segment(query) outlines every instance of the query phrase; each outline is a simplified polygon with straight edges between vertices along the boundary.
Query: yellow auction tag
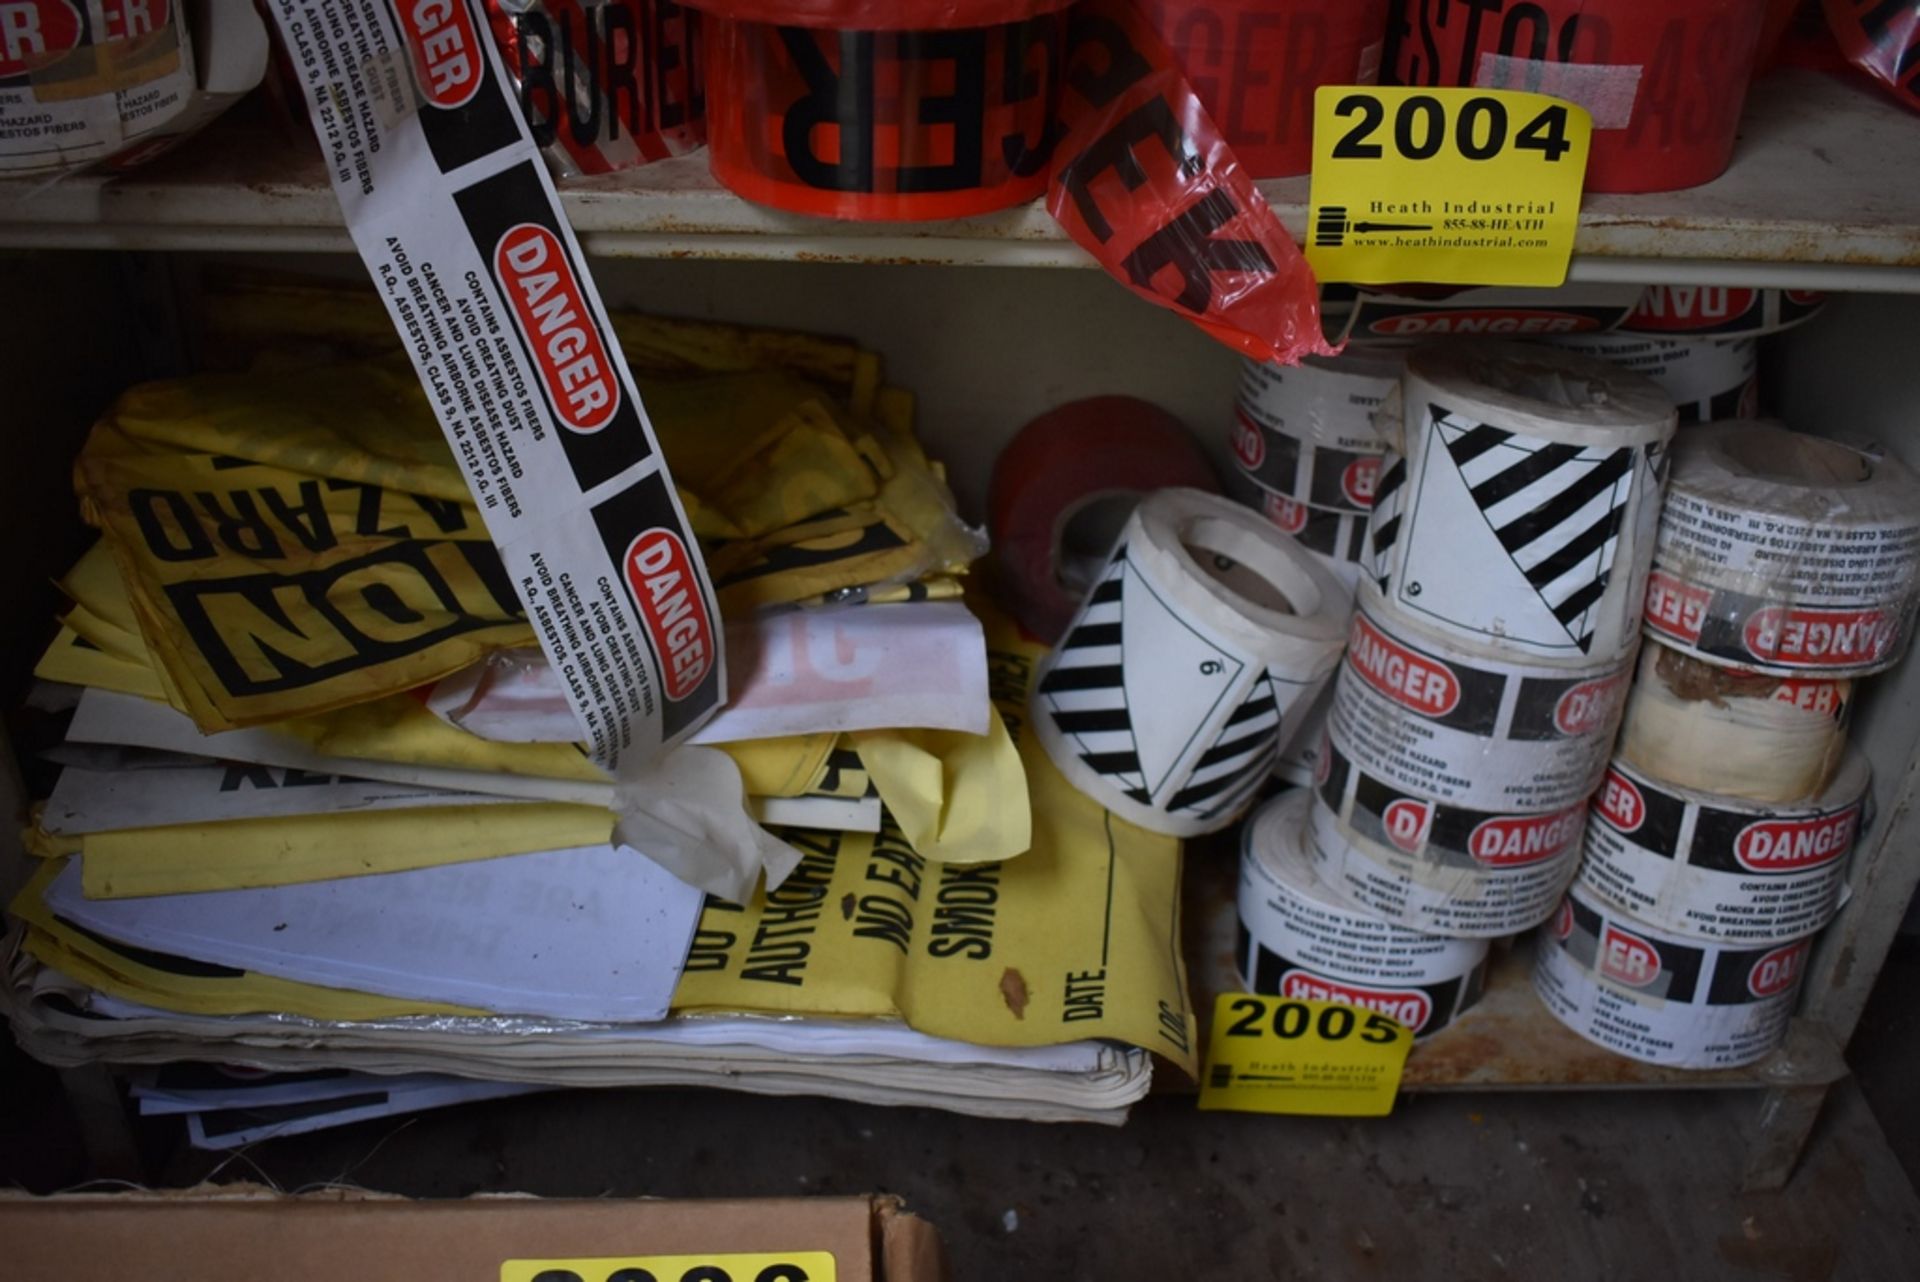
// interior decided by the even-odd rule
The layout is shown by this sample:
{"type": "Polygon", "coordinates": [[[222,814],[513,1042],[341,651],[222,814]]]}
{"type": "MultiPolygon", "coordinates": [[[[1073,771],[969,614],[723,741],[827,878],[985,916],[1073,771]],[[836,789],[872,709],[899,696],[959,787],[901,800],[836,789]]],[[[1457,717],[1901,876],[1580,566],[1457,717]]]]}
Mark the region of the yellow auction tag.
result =
{"type": "Polygon", "coordinates": [[[1593,131],[1587,110],[1544,94],[1484,89],[1327,86],[1317,89],[1307,259],[1321,281],[1384,283],[1415,281],[1458,284],[1556,286],[1566,280],[1593,131]]]}
{"type": "Polygon", "coordinates": [[[1228,993],[1217,997],[1199,1107],[1204,1110],[1345,1116],[1382,1116],[1391,1112],[1413,1036],[1408,1028],[1381,1013],[1319,1001],[1228,993]]]}
{"type": "Polygon", "coordinates": [[[500,1282],[834,1282],[836,1275],[834,1255],[823,1250],[777,1254],[754,1253],[531,1260],[508,1260],[501,1265],[500,1282]]]}

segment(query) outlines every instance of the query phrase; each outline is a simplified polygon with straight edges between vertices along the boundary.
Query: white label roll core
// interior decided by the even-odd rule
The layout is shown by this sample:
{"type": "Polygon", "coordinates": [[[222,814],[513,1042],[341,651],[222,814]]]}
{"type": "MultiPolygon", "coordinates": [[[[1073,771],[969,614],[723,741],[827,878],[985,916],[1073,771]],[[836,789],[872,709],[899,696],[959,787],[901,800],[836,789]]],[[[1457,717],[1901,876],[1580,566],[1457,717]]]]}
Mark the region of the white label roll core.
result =
{"type": "Polygon", "coordinates": [[[1633,653],[1658,517],[1666,448],[1677,423],[1673,406],[1652,381],[1597,358],[1544,346],[1482,341],[1421,347],[1410,355],[1403,385],[1404,435],[1402,454],[1388,456],[1369,521],[1371,571],[1395,611],[1436,630],[1507,655],[1580,665],[1623,661],[1633,653]]]}
{"type": "Polygon", "coordinates": [[[1783,1041],[1808,958],[1811,937],[1772,947],[1724,948],[1672,939],[1639,922],[1602,909],[1574,889],[1538,938],[1533,981],[1538,996],[1555,1017],[1592,1042],[1640,1061],[1683,1068],[1730,1068],[1761,1060],[1783,1041]]]}
{"type": "Polygon", "coordinates": [[[1707,664],[1655,641],[1646,643],[1628,698],[1617,755],[1641,774],[1684,789],[1762,802],[1789,802],[1813,796],[1825,788],[1842,761],[1853,691],[1852,681],[1770,676],[1707,664]]]}
{"type": "Polygon", "coordinates": [[[1771,806],[1698,793],[1650,779],[1622,761],[1615,763],[1594,802],[1580,877],[1583,892],[1596,901],[1679,937],[1756,945],[1777,943],[1815,933],[1837,913],[1844,892],[1848,858],[1859,828],[1870,771],[1863,755],[1850,751],[1832,785],[1818,797],[1798,804],[1771,806]]]}
{"type": "Polygon", "coordinates": [[[1365,513],[1371,506],[1382,457],[1390,447],[1393,433],[1376,426],[1375,416],[1387,394],[1398,385],[1403,361],[1393,353],[1351,353],[1336,358],[1308,357],[1298,366],[1282,366],[1245,360],[1233,433],[1233,456],[1238,469],[1263,489],[1314,508],[1365,513]]]}
{"type": "Polygon", "coordinates": [[[1920,478],[1896,459],[1874,457],[1830,440],[1798,434],[1772,423],[1720,423],[1689,430],[1673,450],[1673,472],[1646,603],[1649,635],[1707,661],[1781,675],[1861,676],[1892,667],[1905,651],[1920,590],[1920,478]]]}
{"type": "Polygon", "coordinates": [[[1375,588],[1370,583],[1361,587],[1345,657],[1337,676],[1330,725],[1332,744],[1364,772],[1415,794],[1456,805],[1503,812],[1563,811],[1588,799],[1604,775],[1627,689],[1629,669],[1619,662],[1576,669],[1512,662],[1467,652],[1463,643],[1441,643],[1391,616],[1375,588]]]}
{"type": "Polygon", "coordinates": [[[1331,572],[1257,514],[1223,498],[1172,488],[1153,493],[1134,510],[1100,580],[1038,673],[1033,700],[1035,728],[1053,761],[1076,786],[1122,817],[1155,831],[1182,837],[1213,831],[1232,822],[1270,771],[1338,661],[1350,608],[1348,591],[1331,572]]]}
{"type": "Polygon", "coordinates": [[[1676,405],[1681,424],[1751,418],[1758,410],[1757,384],[1758,340],[1750,337],[1727,339],[1670,339],[1641,334],[1614,333],[1557,340],[1556,346],[1601,357],[1654,380],[1676,405]]]}
{"type": "Polygon", "coordinates": [[[1395,1018],[1421,1037],[1440,1031],[1481,996],[1488,953],[1487,941],[1445,938],[1406,930],[1342,904],[1316,877],[1303,840],[1311,793],[1297,790],[1270,801],[1243,828],[1239,881],[1236,963],[1246,989],[1262,995],[1331,1001],[1372,1010],[1395,1018]]]}

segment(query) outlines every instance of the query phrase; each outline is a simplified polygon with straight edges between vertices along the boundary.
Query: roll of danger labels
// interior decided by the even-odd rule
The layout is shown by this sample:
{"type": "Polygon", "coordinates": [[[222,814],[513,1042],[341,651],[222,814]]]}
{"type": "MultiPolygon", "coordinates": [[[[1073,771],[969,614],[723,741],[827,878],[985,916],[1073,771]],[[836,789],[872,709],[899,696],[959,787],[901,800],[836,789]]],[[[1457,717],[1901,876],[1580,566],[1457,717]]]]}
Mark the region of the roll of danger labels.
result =
{"type": "Polygon", "coordinates": [[[1618,663],[1633,654],[1659,513],[1661,483],[1676,418],[1672,404],[1653,382],[1594,357],[1544,346],[1489,340],[1480,343],[1424,346],[1410,354],[1403,389],[1405,456],[1389,455],[1369,518],[1371,572],[1395,613],[1493,654],[1579,666],[1618,663]]]}
{"type": "Polygon", "coordinates": [[[1134,509],[1104,574],[1057,646],[1042,662],[1032,695],[1035,730],[1054,763],[1077,787],[1122,817],[1154,831],[1187,837],[1226,826],[1245,808],[1337,663],[1350,609],[1347,592],[1334,576],[1256,515],[1224,498],[1170,488],[1150,495],[1134,509]]]}
{"type": "Polygon", "coordinates": [[[1237,968],[1247,990],[1262,995],[1336,1002],[1382,1013],[1410,1028],[1417,1039],[1442,1030],[1481,996],[1489,949],[1485,940],[1452,939],[1406,930],[1344,905],[1316,877],[1303,840],[1311,793],[1296,790],[1269,803],[1243,827],[1238,897],[1237,968]]]}
{"type": "Polygon", "coordinates": [[[1753,417],[1758,410],[1758,340],[1753,338],[1711,339],[1667,339],[1645,334],[1614,333],[1558,341],[1558,345],[1611,361],[1653,380],[1675,403],[1681,424],[1753,417]]]}
{"type": "Polygon", "coordinates": [[[1858,833],[1870,772],[1863,755],[1850,752],[1832,784],[1818,797],[1797,805],[1761,805],[1679,789],[1653,780],[1622,762],[1615,762],[1594,802],[1580,881],[1584,893],[1597,902],[1676,936],[1730,943],[1772,944],[1813,934],[1829,922],[1840,906],[1849,854],[1858,833]]]}
{"type": "Polygon", "coordinates": [[[1640,1061],[1683,1068],[1730,1068],[1760,1060],[1781,1044],[1808,961],[1810,937],[1771,947],[1727,948],[1672,939],[1639,922],[1602,909],[1575,889],[1539,935],[1533,977],[1535,990],[1552,1015],[1592,1042],[1640,1061]]]}
{"type": "Polygon", "coordinates": [[[1708,661],[1779,675],[1860,676],[1892,667],[1905,651],[1920,590],[1920,479],[1900,462],[1764,423],[1725,423],[1690,428],[1674,451],[1674,466],[1646,598],[1646,631],[1663,643],[1708,661]]]}
{"type": "Polygon", "coordinates": [[[1309,357],[1296,367],[1249,361],[1244,363],[1232,440],[1235,465],[1264,490],[1316,509],[1364,513],[1371,508],[1383,456],[1392,444],[1390,435],[1376,426],[1375,416],[1389,392],[1397,386],[1403,361],[1388,352],[1332,358],[1309,357]]]}
{"type": "Polygon", "coordinates": [[[1365,774],[1420,796],[1455,805],[1506,813],[1560,812],[1586,801],[1603,778],[1628,687],[1629,666],[1617,662],[1583,672],[1450,654],[1411,627],[1390,619],[1376,590],[1363,584],[1335,691],[1329,726],[1333,746],[1365,774]]]}
{"type": "Polygon", "coordinates": [[[1527,929],[1545,920],[1575,874],[1587,812],[1586,802],[1543,814],[1515,814],[1459,807],[1424,798],[1363,772],[1330,743],[1309,826],[1309,843],[1319,876],[1342,898],[1409,929],[1463,937],[1499,937],[1527,929]]]}
{"type": "Polygon", "coordinates": [[[1316,509],[1268,490],[1236,469],[1227,479],[1228,493],[1265,517],[1275,528],[1290,536],[1331,571],[1351,592],[1364,575],[1367,563],[1367,523],[1364,514],[1316,509]]]}
{"type": "Polygon", "coordinates": [[[1634,310],[1620,323],[1620,330],[1669,338],[1710,338],[1757,337],[1793,327],[1813,317],[1825,306],[1826,295],[1812,291],[1704,286],[1648,286],[1634,310]]]}

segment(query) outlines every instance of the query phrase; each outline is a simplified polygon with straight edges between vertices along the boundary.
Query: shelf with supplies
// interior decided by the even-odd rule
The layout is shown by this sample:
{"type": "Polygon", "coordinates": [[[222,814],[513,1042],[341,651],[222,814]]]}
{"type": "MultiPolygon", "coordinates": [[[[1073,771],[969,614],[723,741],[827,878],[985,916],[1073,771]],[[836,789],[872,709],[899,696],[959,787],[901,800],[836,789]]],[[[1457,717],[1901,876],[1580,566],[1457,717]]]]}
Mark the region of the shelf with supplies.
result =
{"type": "MultiPolygon", "coordinates": [[[[1866,89],[1812,72],[1779,72],[1758,84],[1752,96],[1732,168],[1716,182],[1685,191],[1635,196],[1595,195],[1585,201],[1570,280],[1744,285],[1887,292],[1920,292],[1920,128],[1909,112],[1866,89]]],[[[0,246],[19,248],[328,252],[352,249],[339,210],[310,142],[255,110],[233,113],[171,156],[117,178],[81,177],[0,182],[0,246]]],[[[697,154],[570,186],[563,198],[574,227],[591,253],[604,256],[1035,267],[1089,267],[1094,264],[1037,203],[974,218],[928,223],[858,223],[809,218],[750,204],[719,187],[697,154]]],[[[1262,182],[1263,192],[1296,239],[1305,233],[1308,183],[1299,178],[1262,182]]]]}

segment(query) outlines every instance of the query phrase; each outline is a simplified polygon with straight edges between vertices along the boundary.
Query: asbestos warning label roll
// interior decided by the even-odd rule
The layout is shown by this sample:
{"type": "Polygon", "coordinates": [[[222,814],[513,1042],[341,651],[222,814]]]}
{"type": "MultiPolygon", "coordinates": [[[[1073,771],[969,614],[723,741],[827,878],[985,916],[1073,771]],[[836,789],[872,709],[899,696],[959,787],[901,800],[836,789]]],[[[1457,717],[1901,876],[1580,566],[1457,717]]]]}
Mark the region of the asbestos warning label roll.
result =
{"type": "Polygon", "coordinates": [[[1189,490],[1156,491],[1134,509],[1101,579],[1038,674],[1033,699],[1035,729],[1054,762],[1075,785],[1122,817],[1152,830],[1183,837],[1223,828],[1245,808],[1338,662],[1350,610],[1348,593],[1332,573],[1256,514],[1223,498],[1189,490]]]}
{"type": "Polygon", "coordinates": [[[1270,491],[1237,470],[1227,478],[1227,492],[1264,516],[1272,525],[1295,540],[1321,562],[1347,587],[1349,595],[1365,574],[1368,562],[1367,521],[1364,514],[1317,509],[1270,491]]]}
{"type": "Polygon", "coordinates": [[[1700,793],[1656,781],[1623,762],[1616,762],[1594,800],[1580,882],[1589,898],[1676,936],[1733,943],[1773,944],[1813,934],[1829,922],[1840,906],[1849,855],[1859,828],[1870,772],[1863,755],[1850,752],[1831,785],[1820,796],[1798,804],[1770,806],[1700,793]]]}
{"type": "Polygon", "coordinates": [[[1674,468],[1646,598],[1647,633],[1666,644],[1705,660],[1780,675],[1860,676],[1892,667],[1905,651],[1920,590],[1920,479],[1901,462],[1766,423],[1723,423],[1690,429],[1674,451],[1674,468]]]}
{"type": "Polygon", "coordinates": [[[1399,424],[1376,425],[1375,417],[1389,393],[1398,386],[1402,362],[1396,354],[1381,352],[1329,358],[1309,357],[1296,367],[1245,361],[1232,437],[1234,464],[1262,489],[1317,509],[1364,513],[1371,508],[1382,457],[1390,448],[1399,424]]]}
{"type": "Polygon", "coordinates": [[[1670,338],[1713,338],[1756,337],[1789,329],[1815,316],[1825,306],[1826,296],[1819,292],[1711,286],[1655,286],[1647,287],[1635,309],[1620,323],[1620,330],[1670,338]]]}
{"type": "Polygon", "coordinates": [[[1792,802],[1823,792],[1842,761],[1853,694],[1852,681],[1770,676],[1707,664],[1651,640],[1645,646],[1629,694],[1617,755],[1641,774],[1681,788],[1762,802],[1792,802]]]}
{"type": "Polygon", "coordinates": [[[1410,354],[1403,387],[1404,455],[1389,455],[1369,518],[1370,570],[1393,610],[1443,634],[1513,658],[1547,660],[1575,667],[1624,661],[1634,652],[1658,517],[1667,446],[1677,424],[1673,406],[1653,382],[1597,358],[1553,348],[1489,340],[1480,343],[1424,346],[1410,354]]]}
{"type": "Polygon", "coordinates": [[[1325,776],[1318,786],[1319,804],[1313,808],[1307,836],[1320,878],[1345,900],[1409,929],[1454,936],[1488,938],[1514,934],[1543,922],[1575,874],[1588,810],[1585,801],[1556,812],[1537,814],[1502,813],[1439,803],[1395,787],[1359,769],[1331,744],[1325,750],[1325,776]]]}
{"type": "Polygon", "coordinates": [[[1301,788],[1310,788],[1320,776],[1321,762],[1328,743],[1327,726],[1334,696],[1334,682],[1328,681],[1300,721],[1299,731],[1283,749],[1273,769],[1274,778],[1301,788]]]}
{"type": "Polygon", "coordinates": [[[1650,378],[1675,402],[1681,424],[1753,417],[1758,412],[1758,341],[1753,338],[1709,339],[1667,339],[1645,334],[1616,333],[1561,340],[1557,345],[1603,358],[1650,378]]]}
{"type": "Polygon", "coordinates": [[[1304,828],[1312,795],[1298,790],[1269,802],[1243,828],[1238,899],[1237,967],[1246,989],[1262,995],[1336,1002],[1383,1013],[1410,1028],[1417,1039],[1442,1030],[1481,996],[1489,949],[1485,940],[1452,939],[1403,929],[1342,904],[1317,878],[1305,846],[1304,828]]]}
{"type": "Polygon", "coordinates": [[[1455,805],[1508,813],[1562,811],[1586,801],[1604,776],[1628,688],[1629,666],[1617,662],[1581,671],[1468,656],[1391,617],[1372,584],[1361,587],[1344,660],[1337,676],[1329,725],[1332,744],[1364,773],[1423,797],[1455,805]]]}
{"type": "Polygon", "coordinates": [[[1808,961],[1810,937],[1770,947],[1722,947],[1677,940],[1631,918],[1601,908],[1577,888],[1570,892],[1538,940],[1532,981],[1541,1000],[1556,1018],[1598,1045],[1644,1062],[1687,1068],[1732,1068],[1759,1060],[1781,1044],[1808,961]]]}

